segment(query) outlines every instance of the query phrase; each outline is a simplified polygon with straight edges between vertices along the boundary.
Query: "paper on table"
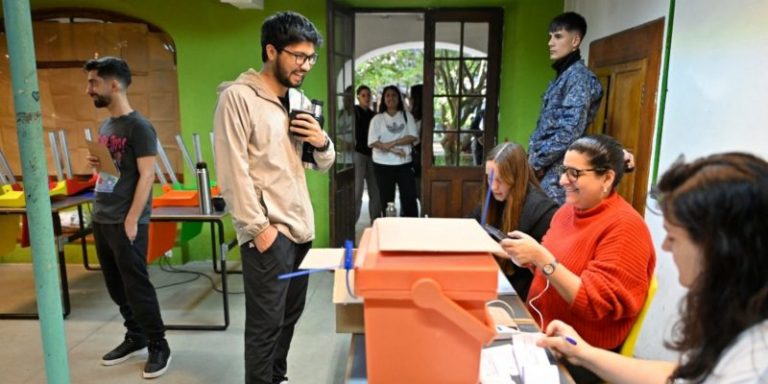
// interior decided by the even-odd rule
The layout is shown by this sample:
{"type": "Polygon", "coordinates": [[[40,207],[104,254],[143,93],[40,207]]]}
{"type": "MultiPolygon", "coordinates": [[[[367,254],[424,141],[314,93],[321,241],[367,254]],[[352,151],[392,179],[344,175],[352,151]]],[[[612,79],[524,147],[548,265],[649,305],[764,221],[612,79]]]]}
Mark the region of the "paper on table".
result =
{"type": "Polygon", "coordinates": [[[300,265],[298,269],[327,269],[331,270],[339,268],[343,264],[344,248],[311,248],[300,265]]]}
{"type": "Polygon", "coordinates": [[[115,166],[110,153],[107,147],[103,144],[97,142],[91,141],[86,140],[87,147],[91,155],[97,157],[100,163],[100,171],[104,172],[116,177],[120,176],[119,172],[115,166]]]}
{"type": "Polygon", "coordinates": [[[560,383],[558,367],[550,362],[545,349],[536,345],[536,341],[544,335],[539,332],[523,332],[518,334],[513,335],[512,340],[513,355],[519,369],[524,384],[539,384],[560,383]]]}
{"type": "Polygon", "coordinates": [[[507,278],[500,269],[498,272],[498,287],[497,292],[499,296],[508,295],[516,295],[518,294],[507,278]]]}
{"type": "Polygon", "coordinates": [[[522,369],[523,374],[522,375],[524,384],[560,384],[560,378],[558,368],[556,365],[536,365],[534,366],[524,366],[522,369]]]}
{"type": "Polygon", "coordinates": [[[374,228],[377,232],[379,251],[401,252],[405,251],[418,252],[453,253],[472,253],[485,252],[504,255],[504,251],[498,243],[489,237],[479,224],[473,219],[439,218],[420,218],[389,217],[377,219],[374,223],[374,228]]]}
{"type": "Polygon", "coordinates": [[[490,347],[482,349],[481,353],[480,376],[480,382],[483,384],[509,384],[514,383],[511,376],[519,376],[518,368],[512,356],[512,346],[508,344],[498,346],[490,347]]]}

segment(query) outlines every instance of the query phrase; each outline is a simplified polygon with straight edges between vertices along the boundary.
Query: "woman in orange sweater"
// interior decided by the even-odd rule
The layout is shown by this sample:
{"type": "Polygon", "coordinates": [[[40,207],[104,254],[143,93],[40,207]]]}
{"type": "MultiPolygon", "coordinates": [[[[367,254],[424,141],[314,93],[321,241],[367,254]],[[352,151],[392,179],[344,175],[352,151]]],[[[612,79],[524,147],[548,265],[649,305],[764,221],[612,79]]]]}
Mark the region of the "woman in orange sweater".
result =
{"type": "Polygon", "coordinates": [[[566,152],[560,171],[560,183],[566,191],[566,202],[555,214],[541,244],[527,234],[517,231],[509,233],[510,238],[500,242],[512,260],[519,265],[534,267],[535,273],[528,297],[528,308],[538,314],[543,330],[551,320],[560,319],[572,325],[583,338],[593,345],[615,351],[621,347],[644,304],[655,267],[655,252],[650,234],[642,217],[615,190],[623,175],[625,166],[623,149],[615,139],[604,135],[582,137],[574,142],[566,152]]]}

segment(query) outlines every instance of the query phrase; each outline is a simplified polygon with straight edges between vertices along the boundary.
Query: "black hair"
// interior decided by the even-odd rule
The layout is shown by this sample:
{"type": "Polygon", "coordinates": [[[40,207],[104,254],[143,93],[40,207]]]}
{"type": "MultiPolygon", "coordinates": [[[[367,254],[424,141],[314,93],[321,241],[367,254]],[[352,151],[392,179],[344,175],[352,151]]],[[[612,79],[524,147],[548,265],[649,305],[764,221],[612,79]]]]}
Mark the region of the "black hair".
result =
{"type": "Polygon", "coordinates": [[[84,70],[89,72],[95,70],[98,76],[105,79],[110,78],[114,78],[120,82],[124,89],[131,85],[132,77],[131,72],[127,63],[121,58],[109,56],[105,56],[100,58],[90,60],[85,63],[84,70]]]}
{"type": "Polygon", "coordinates": [[[356,95],[359,95],[363,90],[367,90],[370,93],[372,93],[370,87],[369,87],[366,85],[361,85],[357,87],[356,91],[356,95]]]}
{"type": "Polygon", "coordinates": [[[580,36],[583,39],[587,31],[587,23],[583,16],[574,12],[565,12],[555,17],[550,23],[549,28],[549,32],[556,32],[563,29],[569,32],[577,32],[580,36]]]}
{"type": "Polygon", "coordinates": [[[654,191],[659,201],[665,220],[683,229],[700,250],[700,273],[695,278],[681,304],[681,316],[676,325],[673,340],[665,344],[685,356],[670,378],[670,382],[679,378],[692,382],[702,382],[711,374],[726,349],[734,343],[741,333],[752,326],[768,319],[768,279],[764,276],[768,268],[768,163],[752,154],[732,152],[712,155],[687,163],[681,160],[672,165],[661,177],[654,191]]]}
{"type": "Polygon", "coordinates": [[[389,90],[392,90],[396,92],[398,97],[398,101],[397,110],[402,112],[404,120],[407,122],[407,115],[405,112],[403,98],[402,94],[397,86],[393,85],[389,85],[383,88],[381,96],[381,100],[379,106],[379,113],[387,112],[387,107],[384,101],[386,92],[389,90]]]}
{"type": "Polygon", "coordinates": [[[423,84],[418,84],[411,86],[410,91],[411,98],[414,100],[414,104],[412,107],[411,113],[417,121],[423,120],[422,119],[423,110],[422,112],[423,88],[423,84]]]}
{"type": "Polygon", "coordinates": [[[302,42],[312,42],[316,48],[321,47],[323,40],[322,36],[313,23],[302,15],[291,11],[276,13],[265,20],[261,28],[262,62],[268,61],[267,50],[267,45],[273,45],[278,51],[282,51],[286,46],[302,42]]]}
{"type": "Polygon", "coordinates": [[[610,170],[614,170],[615,176],[612,186],[615,188],[621,180],[625,172],[626,164],[624,160],[624,151],[622,145],[613,137],[606,135],[588,135],[580,138],[575,141],[568,147],[568,151],[575,151],[586,155],[589,160],[591,166],[597,175],[604,175],[610,170]]]}

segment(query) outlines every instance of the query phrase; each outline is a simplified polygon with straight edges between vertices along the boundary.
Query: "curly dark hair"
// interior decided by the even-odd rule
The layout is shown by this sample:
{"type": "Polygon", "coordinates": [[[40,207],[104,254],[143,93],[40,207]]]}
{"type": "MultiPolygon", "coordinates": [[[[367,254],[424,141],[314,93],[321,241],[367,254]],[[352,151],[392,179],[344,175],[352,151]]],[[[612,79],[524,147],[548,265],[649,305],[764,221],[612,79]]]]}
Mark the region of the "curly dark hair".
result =
{"type": "Polygon", "coordinates": [[[684,357],[669,381],[679,378],[697,382],[703,382],[712,372],[725,349],[731,345],[742,332],[768,318],[768,280],[765,275],[768,268],[768,163],[758,157],[744,153],[725,153],[708,156],[689,163],[678,161],[662,176],[654,192],[658,193],[660,206],[666,220],[685,229],[694,243],[701,249],[701,272],[694,280],[681,305],[681,317],[675,326],[675,337],[665,345],[682,353],[684,357]]]}
{"type": "Polygon", "coordinates": [[[296,43],[305,42],[310,42],[314,44],[316,48],[322,45],[323,39],[321,34],[312,22],[302,15],[291,11],[279,12],[266,19],[262,26],[261,31],[262,61],[267,62],[267,45],[273,45],[278,51],[282,51],[285,47],[296,43]]]}

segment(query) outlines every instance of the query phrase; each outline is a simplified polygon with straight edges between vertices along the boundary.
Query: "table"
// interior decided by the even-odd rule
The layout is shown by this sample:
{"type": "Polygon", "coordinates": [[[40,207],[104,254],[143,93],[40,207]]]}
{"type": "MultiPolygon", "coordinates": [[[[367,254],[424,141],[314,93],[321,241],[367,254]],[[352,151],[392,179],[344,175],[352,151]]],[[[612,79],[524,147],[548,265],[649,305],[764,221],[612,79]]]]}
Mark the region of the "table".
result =
{"type": "MultiPolygon", "coordinates": [[[[94,197],[92,193],[82,194],[83,195],[69,196],[63,199],[52,201],[51,205],[54,234],[56,238],[56,244],[60,274],[63,308],[63,316],[67,317],[71,311],[69,290],[65,259],[64,250],[64,245],[79,239],[81,243],[83,258],[83,262],[86,269],[93,270],[88,263],[86,236],[92,233],[92,227],[85,225],[83,214],[83,205],[92,203],[94,197]],[[63,234],[59,214],[60,212],[73,207],[77,208],[79,223],[78,230],[72,233],[63,234]]],[[[0,313],[0,319],[38,319],[39,317],[37,313],[0,313]]],[[[0,207],[0,215],[26,215],[26,207],[0,207]]]]}
{"type": "Polygon", "coordinates": [[[228,212],[214,212],[210,214],[201,214],[198,207],[178,207],[165,206],[153,208],[149,220],[155,222],[204,222],[210,224],[211,242],[211,252],[214,271],[218,273],[220,271],[222,278],[222,290],[221,288],[223,307],[223,324],[211,325],[171,324],[165,324],[166,329],[173,330],[226,330],[230,322],[228,298],[226,255],[237,243],[236,238],[229,242],[225,241],[223,219],[228,216],[228,212]]]}
{"type": "MultiPolygon", "coordinates": [[[[353,334],[348,355],[346,375],[345,376],[347,384],[367,384],[367,379],[366,368],[365,339],[364,334],[353,334]]],[[[515,316],[514,320],[522,331],[534,332],[539,330],[538,326],[522,301],[517,295],[505,295],[498,298],[511,305],[515,312],[515,316]]],[[[573,384],[574,382],[570,375],[563,365],[559,364],[560,379],[560,383],[565,384],[573,384]]]]}

